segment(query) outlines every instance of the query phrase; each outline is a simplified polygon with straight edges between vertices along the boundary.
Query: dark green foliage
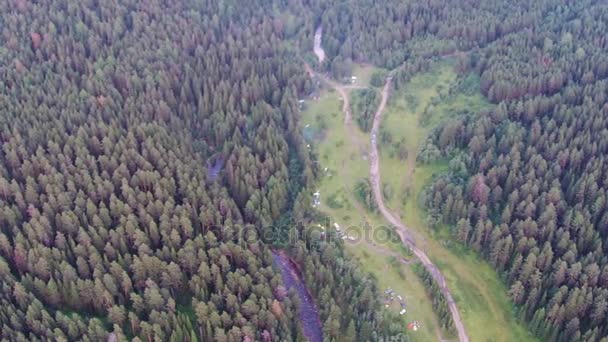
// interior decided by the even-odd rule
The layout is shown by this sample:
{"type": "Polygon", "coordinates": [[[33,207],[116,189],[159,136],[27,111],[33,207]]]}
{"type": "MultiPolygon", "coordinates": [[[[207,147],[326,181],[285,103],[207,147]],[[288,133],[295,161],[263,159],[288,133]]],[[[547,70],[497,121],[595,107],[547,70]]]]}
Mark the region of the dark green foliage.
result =
{"type": "Polygon", "coordinates": [[[338,80],[344,80],[349,81],[352,74],[353,67],[353,63],[351,59],[344,59],[339,56],[332,60],[331,67],[331,73],[332,77],[338,80]]]}
{"type": "Polygon", "coordinates": [[[352,341],[384,340],[388,337],[398,341],[407,341],[407,337],[403,332],[403,322],[396,315],[382,309],[381,297],[374,281],[369,274],[365,275],[357,267],[355,262],[335,242],[315,244],[301,242],[290,247],[290,253],[302,268],[302,272],[315,298],[318,298],[318,303],[324,302],[320,310],[321,320],[324,324],[324,338],[339,340],[341,337],[351,335],[354,326],[357,338],[352,341]],[[332,279],[343,279],[338,283],[332,279]],[[354,321],[351,317],[357,317],[354,321]]]}
{"type": "MultiPolygon", "coordinates": [[[[523,318],[541,338],[559,341],[587,340],[596,341],[608,336],[608,267],[605,250],[608,228],[606,141],[608,54],[605,37],[608,7],[601,1],[515,1],[456,2],[364,1],[353,3],[336,2],[327,6],[322,17],[328,58],[351,59],[356,62],[368,62],[390,69],[401,66],[394,78],[395,86],[403,86],[413,73],[426,68],[431,56],[454,55],[457,71],[471,74],[462,79],[455,90],[468,93],[478,77],[481,91],[498,107],[492,112],[472,116],[454,112],[458,119],[442,124],[417,155],[418,161],[427,162],[442,157],[451,158],[449,174],[435,181],[424,198],[433,222],[443,221],[451,225],[457,238],[481,253],[503,274],[523,318]]],[[[431,122],[429,114],[423,123],[431,122]]]]}
{"type": "Polygon", "coordinates": [[[356,198],[362,203],[371,211],[376,212],[377,208],[376,202],[374,201],[372,189],[369,179],[361,179],[356,185],[354,191],[356,198]]]}
{"type": "Polygon", "coordinates": [[[386,70],[377,70],[372,73],[370,80],[371,85],[375,87],[381,87],[385,84],[388,73],[386,70]]]}
{"type": "Polygon", "coordinates": [[[376,89],[369,88],[364,89],[358,89],[352,92],[351,101],[350,99],[351,110],[356,121],[362,131],[367,132],[371,131],[374,114],[379,105],[380,97],[376,89]]]}
{"type": "Polygon", "coordinates": [[[510,1],[473,1],[456,3],[445,0],[430,2],[390,0],[386,1],[362,1],[348,2],[336,0],[326,4],[322,17],[324,36],[324,45],[328,58],[351,59],[356,62],[369,62],[392,70],[404,63],[412,66],[419,63],[419,57],[439,56],[451,54],[458,50],[468,50],[477,46],[483,46],[511,33],[525,29],[530,23],[541,19],[546,13],[546,9],[554,5],[549,1],[533,2],[520,0],[510,1]]]}
{"type": "MultiPolygon", "coordinates": [[[[472,74],[458,85],[465,94],[478,79],[482,93],[497,106],[494,112],[459,116],[439,126],[417,157],[426,162],[440,156],[451,158],[449,174],[436,180],[424,197],[432,222],[444,221],[454,228],[455,237],[487,258],[503,276],[521,316],[539,336],[552,341],[596,341],[608,336],[608,265],[605,242],[608,235],[607,101],[608,81],[607,7],[603,1],[504,1],[289,1],[236,2],[224,1],[26,1],[16,0],[0,3],[3,45],[0,49],[0,281],[0,336],[7,340],[106,340],[110,331],[120,339],[194,341],[293,340],[302,336],[296,322],[297,300],[292,296],[282,301],[282,316],[270,311],[280,279],[273,269],[268,243],[285,243],[285,233],[302,228],[289,223],[308,218],[310,203],[301,190],[311,186],[316,172],[298,127],[297,99],[310,93],[313,85],[297,57],[312,48],[312,35],[318,22],[324,26],[323,44],[329,57],[323,66],[339,79],[350,75],[353,63],[368,62],[389,69],[400,67],[393,75],[394,86],[403,86],[415,72],[427,69],[435,57],[453,54],[458,72],[472,74]],[[217,178],[206,169],[207,161],[223,159],[217,178]],[[276,233],[269,241],[258,238],[267,228],[276,233]]],[[[398,320],[379,310],[376,286],[345,257],[340,246],[299,240],[290,248],[318,302],[326,336],[330,339],[382,340],[403,330],[398,320]]],[[[353,113],[362,130],[369,131],[379,95],[369,88],[354,96],[353,113]]],[[[366,206],[374,208],[369,182],[361,181],[355,192],[366,206]]],[[[441,302],[436,302],[443,323],[447,318],[441,302]]],[[[377,86],[382,74],[371,77],[377,86]]]]}
{"type": "MultiPolygon", "coordinates": [[[[297,99],[310,92],[310,80],[284,38],[298,36],[305,19],[288,14],[286,8],[299,12],[302,5],[270,1],[238,4],[224,1],[135,1],[105,2],[60,0],[30,2],[18,0],[0,3],[0,23],[2,27],[0,113],[0,339],[12,341],[63,340],[107,341],[111,331],[119,340],[172,341],[232,341],[295,340],[298,330],[297,299],[291,294],[280,303],[280,310],[271,310],[282,278],[273,269],[269,243],[284,242],[289,228],[277,229],[269,242],[260,236],[272,224],[304,219],[310,206],[301,190],[310,186],[315,176],[312,161],[298,128],[297,99]]],[[[396,333],[391,321],[382,316],[373,282],[360,274],[354,263],[343,269],[333,264],[341,254],[340,245],[328,250],[312,250],[297,259],[300,264],[325,268],[323,288],[338,289],[328,297],[315,289],[322,321],[339,315],[337,330],[325,334],[355,334],[378,340],[396,333]]]]}
{"type": "Polygon", "coordinates": [[[416,157],[417,162],[423,163],[423,164],[432,162],[438,160],[441,156],[441,152],[435,144],[433,140],[427,139],[420,147],[416,157]]]}
{"type": "Polygon", "coordinates": [[[455,331],[454,323],[448,305],[444,296],[443,295],[439,286],[427,269],[419,263],[414,265],[414,272],[419,276],[429,295],[432,299],[432,306],[439,319],[441,325],[443,329],[454,333],[455,331]]]}

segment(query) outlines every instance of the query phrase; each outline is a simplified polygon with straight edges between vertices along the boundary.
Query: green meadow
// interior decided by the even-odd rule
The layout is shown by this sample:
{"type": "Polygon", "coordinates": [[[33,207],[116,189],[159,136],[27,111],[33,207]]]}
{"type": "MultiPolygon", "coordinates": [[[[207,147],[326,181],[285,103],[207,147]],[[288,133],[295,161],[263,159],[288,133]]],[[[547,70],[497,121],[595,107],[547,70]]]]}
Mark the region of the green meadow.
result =
{"type": "MultiPolygon", "coordinates": [[[[418,243],[443,272],[457,303],[469,335],[472,341],[531,341],[535,340],[515,317],[513,307],[506,294],[507,290],[493,269],[472,252],[452,243],[447,226],[434,231],[424,223],[425,212],[418,200],[420,193],[434,175],[447,170],[448,161],[444,160],[422,165],[416,162],[417,151],[431,131],[442,122],[465,111],[476,113],[491,107],[478,91],[478,81],[473,75],[459,81],[450,62],[439,62],[429,71],[415,75],[405,87],[393,91],[383,117],[380,136],[381,175],[387,206],[401,217],[405,224],[415,231],[418,243]]],[[[345,127],[341,98],[336,91],[325,89],[318,100],[307,101],[300,120],[309,132],[311,147],[315,152],[323,174],[318,186],[321,196],[321,210],[350,235],[363,234],[363,227],[379,227],[387,224],[382,217],[365,206],[355,194],[356,184],[369,177],[369,162],[367,158],[370,136],[360,131],[355,122],[345,127]]],[[[404,325],[416,319],[422,323],[421,330],[408,333],[414,341],[429,341],[453,337],[441,329],[431,306],[431,300],[409,265],[402,264],[385,252],[396,253],[406,258],[411,257],[399,243],[374,244],[370,239],[359,239],[356,244],[349,241],[345,243],[350,254],[359,260],[363,268],[376,278],[382,291],[389,287],[405,298],[409,310],[403,315],[404,325]]],[[[357,66],[354,71],[358,85],[369,85],[369,79],[374,70],[369,66],[357,66]]],[[[399,305],[393,304],[388,308],[399,312],[399,305]]]]}

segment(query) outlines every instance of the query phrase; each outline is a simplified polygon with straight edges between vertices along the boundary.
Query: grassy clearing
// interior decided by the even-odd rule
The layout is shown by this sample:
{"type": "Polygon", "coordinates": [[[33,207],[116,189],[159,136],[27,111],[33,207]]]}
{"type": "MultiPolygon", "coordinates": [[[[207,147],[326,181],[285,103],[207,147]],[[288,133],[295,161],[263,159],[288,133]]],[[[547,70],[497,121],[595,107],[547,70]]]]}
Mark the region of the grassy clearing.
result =
{"type": "MultiPolygon", "coordinates": [[[[366,156],[369,150],[369,135],[361,132],[353,121],[350,128],[346,128],[343,121],[342,104],[337,93],[333,91],[324,91],[318,101],[307,101],[306,108],[302,113],[301,122],[304,127],[314,133],[311,145],[318,155],[319,165],[324,174],[318,187],[321,193],[321,205],[319,209],[331,218],[330,226],[337,222],[345,233],[352,236],[363,236],[365,230],[364,226],[375,228],[386,224],[381,217],[364,209],[362,204],[355,198],[354,187],[359,180],[369,178],[369,165],[366,156]]],[[[413,341],[436,341],[439,325],[432,309],[431,302],[418,278],[412,272],[409,266],[389,262],[391,257],[378,252],[378,247],[374,247],[369,238],[363,238],[355,243],[349,242],[345,243],[348,252],[360,261],[363,269],[376,277],[382,290],[390,287],[405,298],[408,312],[403,317],[404,332],[407,323],[417,319],[423,324],[419,331],[410,333],[413,341]]],[[[389,243],[386,246],[405,257],[408,256],[401,244],[389,243]]],[[[401,309],[396,302],[388,308],[397,312],[401,309]]]]}
{"type": "Polygon", "coordinates": [[[411,195],[411,181],[416,165],[416,154],[419,146],[428,134],[432,126],[421,127],[419,123],[424,111],[431,102],[438,97],[440,92],[444,92],[457,77],[449,65],[442,65],[428,73],[418,75],[414,77],[404,90],[397,90],[392,94],[390,102],[383,115],[380,137],[380,151],[382,180],[392,188],[395,195],[391,198],[387,198],[387,205],[397,213],[402,215],[402,209],[406,201],[411,195]],[[407,157],[399,156],[399,148],[405,149],[407,157]],[[385,134],[391,137],[389,142],[382,140],[385,134]]]}
{"type": "Polygon", "coordinates": [[[371,65],[365,64],[356,64],[352,71],[353,75],[357,77],[357,80],[354,85],[359,86],[363,86],[367,87],[370,86],[370,82],[371,76],[375,70],[379,69],[371,65]]]}
{"type": "Polygon", "coordinates": [[[365,156],[370,146],[365,134],[356,131],[360,134],[348,134],[347,129],[344,125],[344,117],[341,109],[342,103],[337,92],[329,91],[321,94],[320,100],[307,102],[308,108],[302,113],[301,124],[308,125],[317,133],[311,144],[312,148],[316,151],[320,168],[324,174],[319,189],[321,193],[321,200],[325,205],[329,196],[334,195],[342,199],[343,207],[336,211],[340,218],[347,216],[349,212],[353,210],[354,198],[352,194],[356,180],[368,178],[368,162],[365,156]],[[354,181],[350,182],[344,182],[345,179],[354,181]]]}
{"type": "MultiPolygon", "coordinates": [[[[515,318],[513,308],[506,295],[507,290],[491,267],[472,252],[450,244],[450,234],[446,227],[434,232],[428,229],[424,220],[425,212],[420,206],[417,199],[424,185],[428,183],[433,175],[447,169],[447,160],[425,165],[417,165],[415,161],[416,151],[432,128],[443,120],[466,110],[479,111],[489,106],[480,94],[469,91],[472,87],[461,84],[450,93],[450,86],[455,84],[456,76],[448,64],[442,64],[431,72],[419,75],[413,78],[404,91],[395,93],[383,120],[383,129],[388,130],[395,141],[404,140],[409,155],[405,161],[401,161],[394,155],[390,156],[390,146],[383,146],[381,160],[382,181],[395,187],[395,193],[404,193],[401,197],[395,196],[387,201],[389,207],[400,215],[405,223],[416,231],[419,244],[442,271],[446,278],[460,309],[467,331],[472,341],[531,341],[535,340],[515,318]]],[[[475,83],[476,79],[470,79],[465,82],[475,83]]]]}
{"type": "MultiPolygon", "coordinates": [[[[405,323],[414,320],[421,322],[421,328],[416,332],[410,332],[409,335],[412,341],[433,341],[438,339],[437,332],[439,328],[439,324],[433,311],[430,299],[427,295],[423,286],[418,278],[412,271],[410,266],[392,263],[390,257],[378,255],[366,245],[354,247],[349,247],[349,251],[356,257],[362,266],[363,270],[369,272],[377,279],[379,287],[382,291],[390,287],[398,294],[402,296],[407,306],[407,312],[403,315],[405,323]]],[[[397,301],[393,301],[389,308],[397,313],[400,309],[397,301]]],[[[446,332],[441,332],[444,336],[446,332]]]]}

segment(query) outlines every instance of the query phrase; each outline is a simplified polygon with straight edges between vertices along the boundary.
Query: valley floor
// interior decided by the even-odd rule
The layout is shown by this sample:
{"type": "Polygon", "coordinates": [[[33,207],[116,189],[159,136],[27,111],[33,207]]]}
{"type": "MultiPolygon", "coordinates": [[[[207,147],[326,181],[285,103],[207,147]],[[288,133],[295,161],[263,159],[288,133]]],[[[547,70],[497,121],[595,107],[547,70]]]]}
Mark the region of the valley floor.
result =
{"type": "MultiPolygon", "coordinates": [[[[382,186],[385,190],[385,203],[409,228],[413,228],[417,243],[444,275],[457,304],[471,341],[534,341],[531,336],[515,317],[504,286],[496,273],[487,263],[453,243],[446,228],[435,231],[428,228],[424,220],[425,214],[417,200],[424,186],[434,174],[446,170],[448,161],[439,161],[424,165],[416,164],[416,153],[430,131],[440,122],[463,110],[477,111],[488,106],[480,94],[455,87],[457,76],[448,62],[437,63],[430,71],[415,76],[403,90],[393,90],[380,127],[380,135],[391,136],[388,140],[379,141],[382,186]],[[401,161],[396,147],[399,142],[407,148],[407,157],[401,161]]],[[[353,119],[345,123],[342,107],[344,94],[325,88],[318,100],[306,101],[301,120],[310,143],[317,152],[321,169],[325,173],[318,187],[321,194],[321,210],[337,223],[347,236],[359,236],[367,225],[373,232],[387,223],[382,216],[367,209],[354,194],[357,184],[369,176],[370,135],[362,132],[353,119]]],[[[389,287],[403,297],[407,305],[407,312],[403,316],[405,330],[406,324],[416,320],[422,324],[418,331],[408,333],[414,341],[425,341],[457,338],[441,329],[424,288],[409,264],[400,261],[412,258],[400,243],[379,244],[377,239],[361,238],[353,242],[345,240],[349,252],[360,260],[364,268],[377,278],[382,291],[389,287]]],[[[358,86],[369,86],[370,66],[355,69],[358,86]]],[[[388,306],[400,311],[399,305],[391,302],[388,306]]]]}

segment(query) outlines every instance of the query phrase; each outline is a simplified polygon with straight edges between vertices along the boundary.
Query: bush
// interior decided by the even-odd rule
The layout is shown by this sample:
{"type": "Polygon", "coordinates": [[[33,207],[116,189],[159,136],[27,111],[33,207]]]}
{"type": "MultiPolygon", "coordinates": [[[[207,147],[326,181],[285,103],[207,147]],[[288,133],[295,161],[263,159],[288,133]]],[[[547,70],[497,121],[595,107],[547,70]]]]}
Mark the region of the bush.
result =
{"type": "Polygon", "coordinates": [[[430,163],[437,160],[441,157],[441,152],[434,143],[432,139],[427,139],[420,149],[417,156],[416,160],[424,164],[430,163]]]}
{"type": "Polygon", "coordinates": [[[371,185],[368,179],[362,179],[356,184],[354,191],[357,198],[359,200],[371,211],[376,212],[377,208],[376,204],[373,198],[373,194],[371,185]]]}
{"type": "Polygon", "coordinates": [[[386,183],[384,183],[383,188],[383,195],[386,200],[389,201],[392,199],[393,195],[393,190],[390,184],[386,183]]]}
{"type": "Polygon", "coordinates": [[[330,208],[335,209],[339,209],[344,207],[346,203],[346,199],[341,195],[336,193],[332,193],[328,198],[327,203],[330,208]]]}
{"type": "Polygon", "coordinates": [[[387,71],[382,69],[383,70],[378,70],[373,72],[371,76],[370,82],[372,86],[377,87],[381,87],[384,85],[387,74],[388,74],[387,71]]]}
{"type": "Polygon", "coordinates": [[[371,88],[364,89],[361,89],[354,92],[351,102],[351,110],[361,130],[365,132],[370,132],[372,125],[374,115],[379,104],[380,99],[376,90],[371,88]]]}

